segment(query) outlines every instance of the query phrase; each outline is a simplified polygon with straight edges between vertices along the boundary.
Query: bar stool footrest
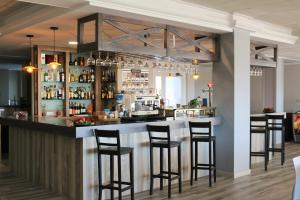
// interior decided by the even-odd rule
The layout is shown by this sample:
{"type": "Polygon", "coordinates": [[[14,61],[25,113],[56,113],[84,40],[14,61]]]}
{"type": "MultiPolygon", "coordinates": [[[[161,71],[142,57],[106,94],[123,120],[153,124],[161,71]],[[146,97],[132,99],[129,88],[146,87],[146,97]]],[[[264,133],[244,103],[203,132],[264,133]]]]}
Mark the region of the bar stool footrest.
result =
{"type": "Polygon", "coordinates": [[[118,181],[114,181],[113,184],[101,185],[100,187],[103,189],[121,190],[123,192],[132,188],[132,187],[131,183],[127,182],[122,182],[122,186],[121,187],[125,185],[127,186],[125,187],[120,189],[118,186],[119,185],[115,186],[114,184],[118,184],[118,181]]]}
{"type": "Polygon", "coordinates": [[[265,156],[266,152],[250,152],[250,156],[265,156]]]}
{"type": "Polygon", "coordinates": [[[281,152],[284,150],[280,148],[269,148],[268,151],[281,152]]]}

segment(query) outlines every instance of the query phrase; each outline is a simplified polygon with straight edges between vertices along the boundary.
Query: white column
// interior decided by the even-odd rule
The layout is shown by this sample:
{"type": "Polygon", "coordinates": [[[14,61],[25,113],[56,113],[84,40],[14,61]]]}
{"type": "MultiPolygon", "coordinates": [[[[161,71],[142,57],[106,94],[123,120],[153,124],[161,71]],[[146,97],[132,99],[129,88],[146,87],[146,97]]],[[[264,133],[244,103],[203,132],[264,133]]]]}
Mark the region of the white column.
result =
{"type": "Polygon", "coordinates": [[[215,131],[217,139],[217,167],[219,171],[230,173],[235,177],[245,175],[250,173],[249,166],[249,153],[250,137],[249,133],[250,113],[250,35],[249,31],[235,28],[233,33],[227,33],[220,36],[220,47],[220,60],[213,65],[213,81],[215,85],[214,90],[214,104],[217,108],[217,115],[222,116],[222,125],[215,128],[215,131]]]}
{"type": "Polygon", "coordinates": [[[250,73],[250,32],[245,30],[239,29],[235,29],[234,32],[234,97],[234,177],[237,177],[249,174],[250,172],[249,168],[250,134],[250,73]]]}
{"type": "Polygon", "coordinates": [[[276,112],[284,112],[284,60],[280,58],[279,57],[277,61],[276,76],[276,94],[275,98],[276,108],[276,112]]]}

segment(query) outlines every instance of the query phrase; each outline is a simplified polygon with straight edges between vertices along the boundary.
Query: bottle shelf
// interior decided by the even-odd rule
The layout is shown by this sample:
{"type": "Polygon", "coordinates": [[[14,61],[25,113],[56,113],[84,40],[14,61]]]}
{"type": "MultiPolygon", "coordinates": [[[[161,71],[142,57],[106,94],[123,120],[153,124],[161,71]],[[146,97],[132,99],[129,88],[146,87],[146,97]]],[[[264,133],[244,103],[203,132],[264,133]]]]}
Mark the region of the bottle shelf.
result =
{"type": "Polygon", "coordinates": [[[96,66],[94,65],[83,66],[77,65],[69,65],[69,67],[74,68],[91,68],[96,66]]]}
{"type": "Polygon", "coordinates": [[[66,99],[42,99],[42,101],[64,101],[66,99]]]}
{"type": "Polygon", "coordinates": [[[71,82],[68,83],[72,84],[94,84],[96,82],[80,82],[75,81],[71,82]]]}
{"type": "Polygon", "coordinates": [[[93,101],[95,99],[75,99],[71,98],[68,100],[77,101],[93,101]]]}
{"type": "Polygon", "coordinates": [[[63,84],[66,82],[56,81],[42,81],[42,83],[46,83],[45,84],[47,83],[52,84],[63,84]]]}

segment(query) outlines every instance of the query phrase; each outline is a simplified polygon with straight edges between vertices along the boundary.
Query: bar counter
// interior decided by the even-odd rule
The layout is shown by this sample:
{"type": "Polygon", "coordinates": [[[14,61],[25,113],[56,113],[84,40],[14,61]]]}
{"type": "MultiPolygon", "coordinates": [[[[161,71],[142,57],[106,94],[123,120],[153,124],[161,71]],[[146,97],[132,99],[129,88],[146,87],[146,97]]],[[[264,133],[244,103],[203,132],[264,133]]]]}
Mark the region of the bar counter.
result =
{"type": "MultiPolygon", "coordinates": [[[[143,122],[132,123],[112,122],[97,122],[96,126],[78,127],[74,127],[72,121],[68,119],[50,118],[35,118],[27,120],[18,120],[11,117],[0,117],[0,124],[9,126],[9,163],[12,170],[18,176],[26,178],[34,183],[43,185],[48,189],[52,191],[64,194],[71,199],[82,199],[89,200],[98,199],[98,179],[97,156],[96,140],[93,136],[93,129],[120,129],[121,146],[130,147],[134,147],[134,164],[135,172],[134,176],[135,192],[149,191],[149,177],[150,171],[149,166],[149,141],[148,134],[146,130],[146,124],[163,125],[169,125],[171,130],[171,136],[172,140],[182,141],[182,165],[183,181],[189,180],[190,174],[190,143],[189,136],[188,121],[211,121],[213,126],[218,126],[221,122],[221,117],[186,118],[167,121],[143,122]]],[[[208,147],[202,144],[199,148],[199,162],[208,162],[208,147]]],[[[126,181],[130,178],[126,171],[129,164],[127,156],[122,158],[122,179],[126,181]]],[[[103,174],[104,182],[109,181],[109,157],[103,159],[103,174]]],[[[159,160],[159,152],[154,152],[154,162],[159,160]]],[[[177,153],[172,153],[172,163],[177,160],[177,153]]],[[[104,199],[108,197],[110,191],[104,191],[104,199]]],[[[207,175],[207,172],[199,172],[199,177],[207,175]]],[[[155,189],[160,185],[158,180],[154,185],[155,189]]],[[[158,170],[159,166],[155,164],[154,170],[158,170]]],[[[117,173],[115,173],[115,179],[117,179],[117,173]]],[[[165,168],[168,164],[164,162],[165,168]]]]}

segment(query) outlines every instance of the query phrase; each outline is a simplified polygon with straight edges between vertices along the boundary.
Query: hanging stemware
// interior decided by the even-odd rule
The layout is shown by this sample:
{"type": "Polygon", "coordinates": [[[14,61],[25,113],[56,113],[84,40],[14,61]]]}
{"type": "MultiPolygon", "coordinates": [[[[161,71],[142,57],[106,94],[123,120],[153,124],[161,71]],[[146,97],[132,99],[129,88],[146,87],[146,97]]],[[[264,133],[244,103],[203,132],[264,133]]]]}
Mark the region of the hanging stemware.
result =
{"type": "Polygon", "coordinates": [[[102,58],[101,57],[101,53],[99,50],[98,54],[98,58],[96,60],[96,66],[99,67],[104,65],[104,62],[102,58]]]}
{"type": "Polygon", "coordinates": [[[95,66],[95,60],[92,54],[92,52],[91,50],[89,58],[87,60],[87,66],[95,66]]]}
{"type": "Polygon", "coordinates": [[[105,61],[104,61],[106,66],[111,66],[112,65],[112,61],[109,57],[109,52],[107,52],[107,55],[105,61]]]}

